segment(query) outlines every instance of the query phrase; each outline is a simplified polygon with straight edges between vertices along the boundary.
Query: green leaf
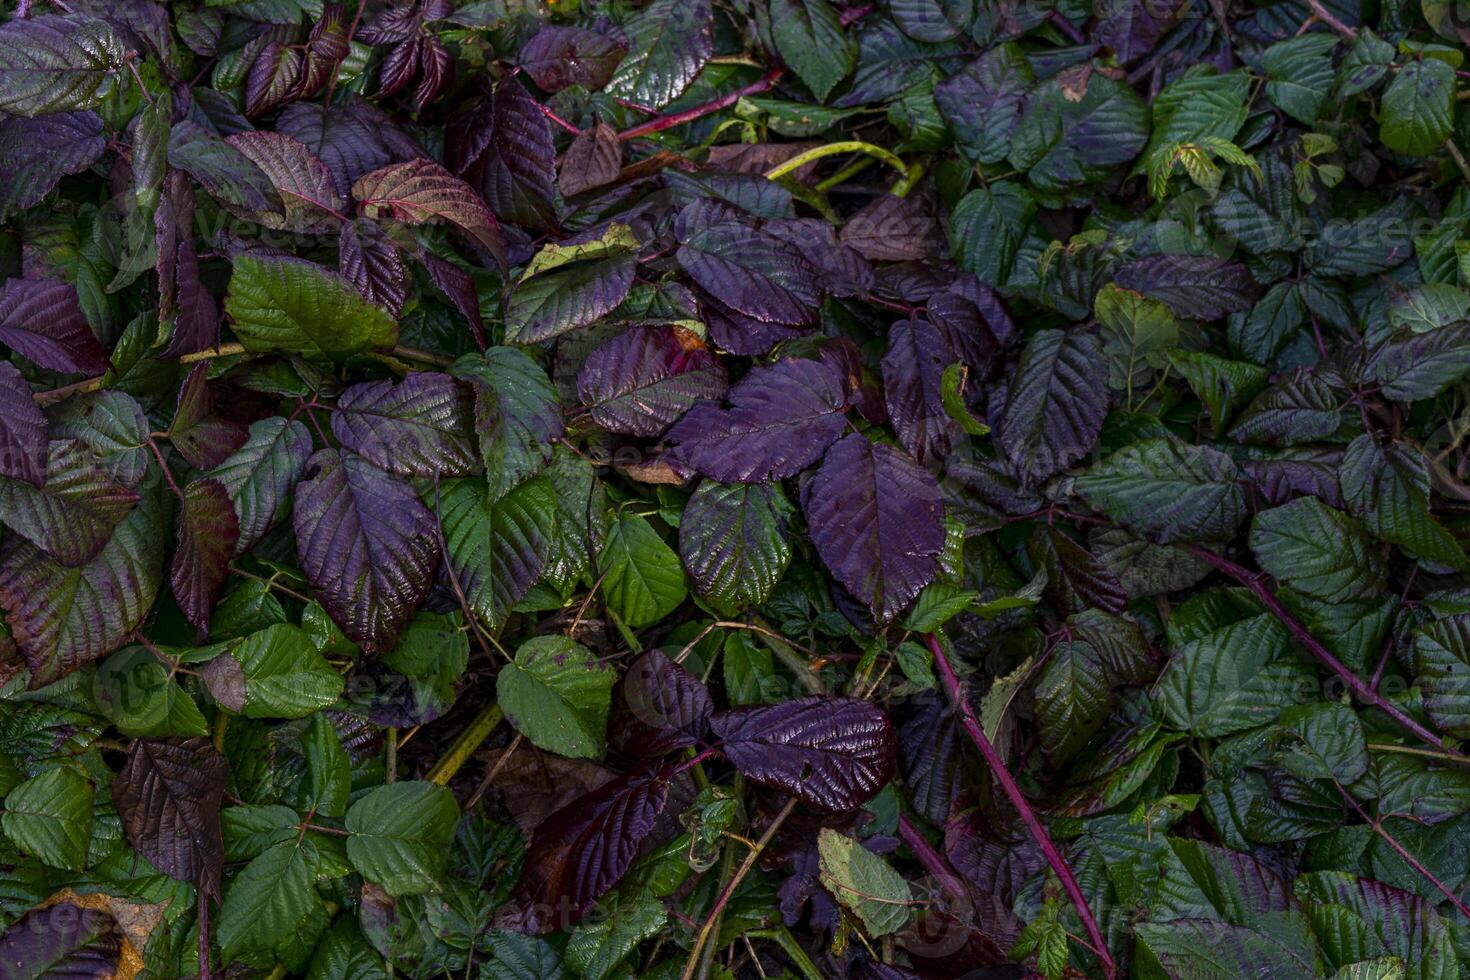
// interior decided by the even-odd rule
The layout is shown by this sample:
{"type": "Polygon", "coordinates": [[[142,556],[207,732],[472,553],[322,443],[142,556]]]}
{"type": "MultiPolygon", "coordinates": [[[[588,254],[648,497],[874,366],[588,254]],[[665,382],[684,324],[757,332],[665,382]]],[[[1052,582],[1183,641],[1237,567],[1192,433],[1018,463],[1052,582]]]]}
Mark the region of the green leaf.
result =
{"type": "Polygon", "coordinates": [[[1470,617],[1460,615],[1428,623],[1413,634],[1412,647],[1416,676],[1415,683],[1422,689],[1425,710],[1437,726],[1461,739],[1470,735],[1470,617]]]}
{"type": "Polygon", "coordinates": [[[680,522],[679,552],[701,596],[731,610],[764,603],[784,573],[792,555],[785,529],[792,509],[779,487],[759,484],[722,484],[706,479],[689,500],[680,522]]]}
{"type": "Polygon", "coordinates": [[[1247,362],[1230,360],[1207,352],[1172,350],[1167,353],[1170,365],[1183,376],[1195,395],[1208,409],[1211,422],[1211,434],[1216,438],[1220,437],[1235,414],[1266,386],[1269,374],[1265,369],[1247,362]]]}
{"type": "Polygon", "coordinates": [[[1303,497],[1256,515],[1250,534],[1250,545],[1262,570],[1313,598],[1328,602],[1375,598],[1383,592],[1386,570],[1383,560],[1359,522],[1313,497],[1303,497]]]}
{"type": "Polygon", "coordinates": [[[598,566],[608,607],[628,628],[637,629],[654,624],[675,610],[684,600],[687,593],[683,568],[678,557],[644,518],[635,514],[621,514],[613,521],[598,557],[598,566]]]}
{"type": "Polygon", "coordinates": [[[373,789],[353,803],[345,819],[348,858],[357,871],[393,896],[414,895],[437,890],[440,886],[439,878],[446,864],[460,810],[449,789],[426,781],[397,782],[373,789]]]}
{"type": "Polygon", "coordinates": [[[304,630],[288,624],[276,624],[250,635],[230,648],[229,653],[240,665],[246,681],[246,701],[242,714],[251,718],[300,718],[331,705],[341,696],[345,682],[320,653],[304,630]]]}
{"type": "Polygon", "coordinates": [[[1234,460],[1213,448],[1182,443],[1171,439],[1152,439],[1124,448],[1091,468],[1076,480],[1076,492],[1100,511],[1158,542],[1213,540],[1229,540],[1247,515],[1246,501],[1234,460]]]}
{"type": "Polygon", "coordinates": [[[492,500],[497,500],[514,486],[539,472],[550,460],[563,429],[561,409],[557,394],[542,368],[525,353],[510,347],[494,347],[480,355],[464,355],[449,368],[450,373],[474,381],[476,390],[475,419],[492,500]]]}
{"type": "Polygon", "coordinates": [[[122,734],[132,737],[183,736],[202,736],[208,734],[208,724],[194,701],[175,680],[169,668],[142,646],[133,646],[120,651],[109,658],[99,667],[96,683],[98,705],[122,734]]]}
{"type": "Polygon", "coordinates": [[[1340,479],[1344,501],[1351,513],[1360,518],[1374,535],[1421,558],[1460,569],[1470,568],[1470,560],[1458,542],[1433,516],[1430,510],[1430,479],[1427,461],[1419,448],[1396,442],[1381,448],[1372,436],[1364,434],[1351,443],[1343,457],[1340,479]]]}
{"type": "MultiPolygon", "coordinates": [[[[351,763],[332,722],[326,714],[319,713],[312,716],[303,735],[303,750],[306,762],[305,796],[302,802],[306,811],[330,818],[339,818],[346,812],[348,797],[351,791],[351,763]]],[[[412,635],[411,626],[404,636],[412,635]]]]}
{"type": "Polygon", "coordinates": [[[598,758],[604,750],[608,714],[617,671],[599,664],[586,648],[561,636],[539,636],[521,645],[513,661],[502,668],[497,678],[497,699],[510,723],[536,746],[572,758],[598,758]]]}
{"type": "Polygon", "coordinates": [[[1313,33],[1278,42],[1267,48],[1262,58],[1262,66],[1268,78],[1265,89],[1268,98],[1289,115],[1308,126],[1315,123],[1322,105],[1335,82],[1331,55],[1339,40],[1331,33],[1313,33]]]}
{"type": "Polygon", "coordinates": [[[1297,702],[1304,684],[1312,684],[1312,674],[1291,651],[1285,629],[1270,614],[1262,614],[1223,626],[1175,648],[1158,682],[1158,703],[1164,715],[1173,726],[1202,737],[1218,737],[1269,723],[1286,707],[1297,702]]]}
{"type": "Polygon", "coordinates": [[[332,357],[391,347],[398,341],[398,326],[388,312],[368,301],[347,280],[311,262],[286,256],[246,254],[235,256],[225,306],[236,335],[247,350],[295,353],[311,357],[332,357]]]}
{"type": "Polygon", "coordinates": [[[1403,66],[1383,95],[1379,111],[1380,137],[1384,145],[1395,152],[1413,156],[1426,156],[1438,150],[1452,132],[1455,101],[1455,70],[1447,64],[1436,59],[1413,60],[1403,66]]]}
{"type": "Polygon", "coordinates": [[[602,980],[612,975],[614,971],[640,943],[658,933],[668,917],[663,901],[646,894],[631,901],[619,902],[603,916],[591,924],[577,927],[572,933],[565,950],[566,963],[585,980],[602,980]]]}
{"type": "Polygon", "coordinates": [[[1167,923],[1145,923],[1137,926],[1135,936],[1135,976],[1140,980],[1171,980],[1186,977],[1196,980],[1229,980],[1249,976],[1269,977],[1273,980],[1314,980],[1319,977],[1316,950],[1298,948],[1275,937],[1244,927],[1209,919],[1180,919],[1167,923]]]}
{"type": "Polygon", "coordinates": [[[828,828],[822,828],[818,837],[819,875],[822,884],[842,906],[858,918],[869,937],[876,938],[899,931],[910,922],[912,896],[907,881],[882,858],[863,847],[858,841],[828,828]]]}
{"type": "Polygon", "coordinates": [[[1060,765],[1074,756],[1101,727],[1114,705],[1111,685],[1094,649],[1086,642],[1075,641],[1057,644],[1037,680],[1035,689],[1036,707],[1042,742],[1052,760],[1060,765]]]}
{"type": "Polygon", "coordinates": [[[328,923],[326,908],[313,884],[314,866],[311,843],[294,838],[268,848],[229,881],[215,921],[216,937],[225,961],[245,952],[264,962],[304,957],[328,923]]]}
{"type": "Polygon", "coordinates": [[[857,55],[856,46],[843,28],[837,14],[826,0],[771,0],[769,11],[772,38],[782,59],[808,87],[820,102],[825,102],[832,89],[854,69],[857,55]]]}
{"type": "Polygon", "coordinates": [[[1113,388],[1128,391],[1130,405],[1134,389],[1152,381],[1154,367],[1161,363],[1163,352],[1177,345],[1179,340],[1178,324],[1166,304],[1110,282],[1099,291],[1095,300],[1095,311],[1103,330],[1104,348],[1110,362],[1109,383],[1113,388]]]}
{"type": "Polygon", "coordinates": [[[107,22],[82,15],[13,18],[0,29],[0,111],[30,117],[97,106],[113,91],[129,53],[124,42],[107,22]]]}
{"type": "MultiPolygon", "coordinates": [[[[471,610],[489,631],[497,631],[504,625],[516,603],[522,599],[542,574],[554,546],[547,533],[557,520],[558,497],[548,477],[539,476],[526,481],[493,502],[483,480],[470,478],[443,481],[439,486],[437,502],[449,564],[471,610]]],[[[436,502],[432,496],[427,501],[431,506],[436,502]]]]}
{"type": "Polygon", "coordinates": [[[87,778],[72,766],[58,765],[18,785],[5,796],[0,822],[7,837],[24,852],[55,868],[81,871],[86,864],[93,817],[93,787],[87,778]]]}
{"type": "Polygon", "coordinates": [[[949,226],[950,245],[957,263],[989,285],[998,287],[1006,285],[1022,242],[1028,234],[1037,205],[1032,195],[1023,185],[999,180],[988,187],[971,191],[955,206],[949,226]]]}

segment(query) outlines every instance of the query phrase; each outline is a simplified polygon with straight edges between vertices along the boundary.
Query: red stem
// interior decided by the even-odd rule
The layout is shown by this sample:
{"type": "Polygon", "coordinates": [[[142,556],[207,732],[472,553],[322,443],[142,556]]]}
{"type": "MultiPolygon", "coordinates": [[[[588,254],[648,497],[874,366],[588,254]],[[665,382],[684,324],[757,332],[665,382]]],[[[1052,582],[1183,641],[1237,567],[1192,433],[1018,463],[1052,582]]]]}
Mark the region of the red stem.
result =
{"type": "Polygon", "coordinates": [[[653,119],[619,133],[618,140],[627,141],[679,126],[721,110],[735,103],[741,98],[769,90],[784,75],[784,69],[776,68],[752,84],[695,107],[653,119]]]}
{"type": "Polygon", "coordinates": [[[1383,828],[1378,820],[1370,818],[1360,805],[1340,783],[1336,783],[1338,789],[1343,798],[1370,827],[1379,836],[1406,862],[1449,899],[1465,918],[1470,921],[1470,910],[1455,892],[1442,882],[1417,859],[1399,842],[1383,828]]]}
{"type": "Polygon", "coordinates": [[[965,692],[936,635],[931,633],[926,638],[946,692],[960,714],[963,727],[980,752],[984,760],[1061,883],[1079,916],[1102,966],[1104,975],[1109,980],[1117,976],[1117,968],[1089,904],[1074,875],[1007,768],[1004,761],[985,734],[966,696],[965,692]]]}
{"type": "Polygon", "coordinates": [[[581,131],[578,127],[561,118],[548,107],[544,105],[539,105],[540,110],[548,119],[567,131],[575,135],[580,135],[581,131]]]}
{"type": "Polygon", "coordinates": [[[1187,546],[1189,551],[1250,590],[1265,607],[1286,627],[1288,631],[1313,657],[1339,677],[1360,700],[1378,709],[1410,733],[1438,749],[1446,750],[1443,740],[1378,693],[1332,654],[1306,627],[1293,617],[1263,580],[1264,576],[1253,572],[1201,546],[1192,544],[1187,546]]]}
{"type": "Polygon", "coordinates": [[[845,27],[861,19],[874,11],[877,7],[876,3],[871,3],[858,7],[845,9],[841,12],[839,20],[841,25],[845,27]]]}
{"type": "Polygon", "coordinates": [[[928,873],[938,880],[951,895],[957,898],[963,896],[965,889],[959,877],[946,860],[927,840],[906,814],[900,814],[898,828],[900,837],[915,855],[928,873]]]}
{"type": "Polygon", "coordinates": [[[166,482],[178,499],[182,502],[185,498],[183,493],[173,476],[154,438],[150,435],[147,439],[147,443],[160,467],[166,482]]]}

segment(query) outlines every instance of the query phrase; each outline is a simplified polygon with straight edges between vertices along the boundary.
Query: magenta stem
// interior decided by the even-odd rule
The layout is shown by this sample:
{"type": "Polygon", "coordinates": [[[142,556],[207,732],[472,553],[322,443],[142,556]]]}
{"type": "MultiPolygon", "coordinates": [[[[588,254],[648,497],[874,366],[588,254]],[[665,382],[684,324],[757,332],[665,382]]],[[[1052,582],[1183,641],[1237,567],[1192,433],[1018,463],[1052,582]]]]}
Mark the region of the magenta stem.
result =
{"type": "Polygon", "coordinates": [[[1339,677],[1360,700],[1380,710],[1403,728],[1425,742],[1441,750],[1446,748],[1443,740],[1378,693],[1331,653],[1304,625],[1294,618],[1263,580],[1264,576],[1253,572],[1201,546],[1192,544],[1187,546],[1189,551],[1250,590],[1265,607],[1313,657],[1339,677]]]}
{"type": "Polygon", "coordinates": [[[980,752],[984,760],[1061,883],[1079,916],[1102,966],[1105,977],[1111,980],[1117,975],[1117,968],[1089,904],[1072,871],[1006,767],[1004,761],[985,734],[966,696],[965,691],[935,634],[925,636],[939,674],[948,695],[960,714],[963,727],[980,752]]]}
{"type": "Polygon", "coordinates": [[[719,111],[735,103],[741,98],[769,90],[784,74],[784,69],[776,68],[754,83],[701,105],[647,121],[618,134],[619,141],[627,141],[679,126],[719,111]]]}

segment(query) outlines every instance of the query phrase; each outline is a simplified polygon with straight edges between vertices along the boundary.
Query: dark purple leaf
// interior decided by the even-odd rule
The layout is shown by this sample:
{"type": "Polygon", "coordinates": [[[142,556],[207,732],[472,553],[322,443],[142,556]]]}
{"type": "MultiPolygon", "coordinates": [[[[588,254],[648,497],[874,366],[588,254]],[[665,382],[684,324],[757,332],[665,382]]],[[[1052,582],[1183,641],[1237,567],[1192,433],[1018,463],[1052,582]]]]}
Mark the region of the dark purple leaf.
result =
{"type": "Polygon", "coordinates": [[[771,365],[756,366],[728,392],[729,409],[709,401],[695,406],[667,433],[679,460],[698,472],[725,483],[757,483],[792,476],[809,466],[844,432],[847,395],[844,379],[829,365],[820,361],[786,359],[771,365]]]}
{"type": "Polygon", "coordinates": [[[504,317],[507,342],[525,344],[551,339],[575,329],[587,326],[616,309],[628,295],[634,281],[637,257],[629,252],[592,260],[572,263],[522,280],[507,297],[504,317]]]}
{"type": "Polygon", "coordinates": [[[978,894],[994,894],[1009,902],[1020,892],[1026,882],[1045,867],[1045,859],[1040,850],[1017,829],[1015,840],[1009,842],[997,836],[978,811],[972,810],[956,814],[945,823],[944,851],[955,869],[978,894]]]}
{"type": "Polygon", "coordinates": [[[300,50],[272,41],[261,50],[247,76],[245,94],[245,110],[248,117],[258,117],[287,102],[297,90],[304,70],[304,60],[300,50]]]}
{"type": "Polygon", "coordinates": [[[894,447],[874,443],[854,432],[831,449],[811,481],[802,488],[802,503],[816,550],[838,581],[868,608],[881,625],[898,615],[935,576],[944,541],[943,508],[937,483],[931,475],[894,447]]]}
{"type": "Polygon", "coordinates": [[[178,517],[177,546],[169,571],[173,592],[185,617],[201,631],[207,631],[214,602],[228,575],[229,565],[240,537],[239,520],[226,488],[215,479],[197,479],[186,486],[178,517]]]}
{"type": "Polygon", "coordinates": [[[570,197],[610,183],[618,178],[622,165],[622,146],[615,129],[599,120],[594,127],[578,134],[567,149],[560,166],[558,181],[563,196],[570,197]]]}
{"type": "Polygon", "coordinates": [[[408,484],[360,458],[323,448],[307,464],[314,475],[297,486],[293,516],[300,565],[327,609],[347,637],[369,652],[386,652],[427,595],[441,557],[436,521],[408,484]]]}
{"type": "Polygon", "coordinates": [[[496,216],[502,220],[530,228],[545,229],[554,224],[555,151],[549,121],[516,76],[507,76],[498,84],[489,105],[488,131],[483,123],[471,120],[467,125],[469,146],[459,152],[464,178],[477,188],[496,216]]]}
{"type": "Polygon", "coordinates": [[[347,207],[327,166],[298,140],[280,133],[258,131],[231,135],[226,141],[246,156],[265,173],[280,195],[285,208],[285,219],[268,214],[262,216],[262,223],[271,228],[317,233],[334,231],[341,222],[338,216],[347,207]]]}
{"type": "Polygon", "coordinates": [[[483,318],[480,313],[479,300],[474,282],[470,275],[456,265],[426,249],[421,249],[418,254],[419,259],[434,286],[445,296],[467,321],[477,342],[483,345],[484,337],[483,318]]]}
{"type": "Polygon", "coordinates": [[[379,99],[386,99],[408,85],[420,69],[421,46],[420,39],[415,36],[394,45],[383,58],[379,71],[379,89],[377,95],[379,99]]]}
{"type": "Polygon", "coordinates": [[[226,653],[215,657],[199,667],[200,678],[212,698],[223,707],[238,715],[244,711],[247,700],[247,684],[243,669],[236,658],[226,653]]]}
{"type": "Polygon", "coordinates": [[[34,399],[30,386],[15,366],[6,362],[0,364],[0,475],[24,481],[40,488],[46,481],[48,448],[47,421],[34,399]]]}
{"type": "Polygon", "coordinates": [[[543,24],[538,32],[522,47],[518,60],[521,67],[543,91],[554,93],[573,85],[578,85],[593,91],[603,88],[611,78],[619,63],[627,53],[627,44],[619,39],[578,27],[543,24]]]}
{"type": "Polygon", "coordinates": [[[401,382],[377,381],[351,386],[342,393],[332,417],[332,430],[341,445],[390,472],[408,476],[459,476],[472,474],[481,468],[473,425],[473,396],[468,386],[449,376],[432,371],[411,374],[401,382]]]}
{"type": "Polygon", "coordinates": [[[812,326],[770,323],[736,312],[713,298],[705,297],[700,302],[701,315],[708,327],[710,338],[720,350],[739,356],[759,356],[767,353],[779,343],[812,333],[812,326]]]}
{"type": "Polygon", "coordinates": [[[1243,264],[1227,262],[1214,256],[1196,256],[1168,253],[1162,253],[1130,262],[1119,269],[1113,278],[1117,284],[1163,302],[1178,316],[1199,319],[1215,319],[1250,308],[1258,293],[1257,284],[1243,264]]]}
{"type": "Polygon", "coordinates": [[[657,436],[699,400],[721,398],[728,387],[725,367],[698,337],[681,327],[673,326],[634,327],[602,345],[587,359],[577,377],[578,398],[588,407],[593,421],[609,431],[648,437],[657,436]]]}
{"type": "Polygon", "coordinates": [[[93,333],[78,303],[76,288],[71,284],[55,279],[8,279],[0,290],[0,341],[40,366],[59,372],[98,375],[106,371],[110,365],[105,351],[93,333]]]}
{"type": "Polygon", "coordinates": [[[839,242],[831,224],[824,220],[811,218],[770,220],[764,224],[763,230],[768,234],[797,248],[816,270],[824,290],[838,297],[856,297],[871,291],[875,281],[874,273],[866,258],[853,248],[839,242]]]}
{"type": "Polygon", "coordinates": [[[648,652],[630,665],[621,685],[622,696],[610,726],[614,743],[622,750],[644,758],[653,758],[681,748],[695,745],[707,732],[714,706],[706,686],[681,665],[669,659],[662,651],[655,649],[648,652]]]}
{"type": "Polygon", "coordinates": [[[959,359],[947,343],[947,336],[926,319],[910,319],[897,322],[890,328],[888,349],[882,363],[885,398],[889,417],[902,445],[921,463],[944,459],[960,432],[959,424],[950,416],[942,402],[941,381],[944,370],[959,359]]]}
{"type": "Polygon", "coordinates": [[[357,98],[340,99],[328,109],[316,102],[291,104],[283,108],[276,121],[279,131],[298,140],[326,164],[333,176],[339,192],[345,196],[358,178],[393,162],[414,159],[426,155],[391,119],[369,104],[357,98]]]}
{"type": "Polygon", "coordinates": [[[165,356],[176,357],[215,347],[219,341],[219,307],[214,297],[205,287],[199,276],[197,252],[192,241],[179,241],[176,266],[178,285],[177,299],[178,311],[173,335],[165,356]]]}
{"type": "Polygon", "coordinates": [[[669,795],[667,770],[643,770],[617,779],[577,799],[550,815],[536,831],[512,899],[520,905],[517,926],[531,933],[545,933],[569,928],[581,920],[597,899],[621,879],[653,829],[669,795]]]}
{"type": "Polygon", "coordinates": [[[339,273],[350,282],[369,300],[386,309],[396,318],[401,316],[410,286],[408,270],[397,248],[374,221],[360,220],[342,223],[339,236],[339,273]]]}
{"type": "Polygon", "coordinates": [[[220,823],[220,807],[229,776],[229,764],[206,738],[194,738],[178,741],[134,740],[126,764],[112,784],[112,796],[129,843],[157,869],[175,879],[192,884],[206,897],[219,900],[223,850],[220,823]]]}
{"type": "Polygon", "coordinates": [[[1122,2],[1111,4],[1100,14],[1094,37],[1095,41],[1111,47],[1119,65],[1127,65],[1137,61],[1154,49],[1157,45],[1178,23],[1188,6],[1181,0],[1122,0],[1122,2]]]}
{"type": "Polygon", "coordinates": [[[893,778],[895,767],[895,743],[893,730],[885,713],[873,703],[859,699],[812,696],[771,705],[732,710],[715,714],[710,723],[726,757],[749,779],[781,789],[806,802],[830,810],[853,810],[874,797],[893,778]]]}
{"type": "Polygon", "coordinates": [[[169,165],[185,172],[231,213],[245,220],[258,222],[270,215],[284,222],[285,209],[280,195],[268,175],[246,155],[205,126],[190,119],[185,119],[171,126],[168,156],[169,165]]]}
{"type": "Polygon", "coordinates": [[[190,464],[202,470],[218,466],[245,443],[248,435],[243,425],[223,418],[216,414],[213,396],[209,387],[207,362],[199,362],[192,367],[180,389],[174,418],[169,430],[169,441],[190,464]]]}
{"type": "Polygon", "coordinates": [[[422,112],[440,93],[448,83],[453,73],[453,62],[449,51],[437,36],[430,35],[422,38],[419,55],[421,75],[419,83],[414,92],[412,100],[415,111],[422,112]]]}
{"type": "Polygon", "coordinates": [[[105,912],[80,907],[68,901],[34,909],[14,921],[0,937],[0,962],[7,977],[22,980],[109,980],[117,975],[125,937],[113,917],[105,912]]]}
{"type": "Polygon", "coordinates": [[[1039,483],[1083,458],[1095,444],[1108,408],[1107,365],[1095,336],[1044,329],[1032,335],[1011,378],[1004,407],[994,422],[995,440],[1022,479],[1039,483]]]}
{"type": "Polygon", "coordinates": [[[6,176],[0,191],[0,219],[37,204],[66,176],[79,173],[90,167],[102,154],[106,146],[102,120],[96,113],[89,110],[51,114],[34,118],[12,117],[0,122],[0,173],[6,176]]]}
{"type": "Polygon", "coordinates": [[[1085,548],[1054,527],[1038,526],[1027,541],[1027,550],[1034,565],[1047,570],[1046,596],[1064,614],[1076,614],[1092,606],[1118,614],[1126,608],[1128,597],[1115,575],[1085,548]]]}
{"type": "Polygon", "coordinates": [[[678,262],[702,288],[734,310],[763,321],[785,324],[805,323],[822,299],[817,273],[796,248],[737,221],[720,221],[709,225],[693,221],[677,253],[678,262]]]}
{"type": "Polygon", "coordinates": [[[948,818],[955,799],[959,796],[962,778],[959,719],[946,697],[936,690],[924,691],[906,702],[897,716],[897,748],[899,768],[916,810],[933,823],[942,824],[948,818]]]}
{"type": "MultiPolygon", "coordinates": [[[[968,367],[974,376],[982,378],[990,376],[998,365],[1002,345],[992,325],[991,317],[984,314],[976,304],[956,288],[932,295],[926,303],[926,317],[942,334],[947,345],[968,367]]],[[[1015,331],[998,300],[991,296],[994,306],[992,313],[1004,318],[1002,329],[1013,335],[1015,331]]]]}
{"type": "Polygon", "coordinates": [[[921,261],[932,255],[942,237],[937,221],[921,199],[915,196],[901,198],[890,194],[881,194],[847,220],[839,234],[839,240],[872,261],[921,261]]]}

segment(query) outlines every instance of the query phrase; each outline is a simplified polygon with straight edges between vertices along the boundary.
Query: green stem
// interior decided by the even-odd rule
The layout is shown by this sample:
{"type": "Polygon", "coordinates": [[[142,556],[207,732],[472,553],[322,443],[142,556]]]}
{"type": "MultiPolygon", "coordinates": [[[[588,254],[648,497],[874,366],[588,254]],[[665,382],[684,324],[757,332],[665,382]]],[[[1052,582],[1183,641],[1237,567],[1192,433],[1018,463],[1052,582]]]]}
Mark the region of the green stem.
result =
{"type": "Polygon", "coordinates": [[[503,712],[499,704],[493,704],[480,712],[460,735],[441,759],[435,764],[426,777],[429,781],[441,785],[447,785],[457,772],[490,735],[503,719],[503,712]]]}
{"type": "Polygon", "coordinates": [[[834,175],[819,182],[814,189],[820,193],[824,193],[835,187],[839,186],[858,174],[874,165],[875,161],[873,157],[867,156],[860,156],[857,160],[834,175]]]}
{"type": "Polygon", "coordinates": [[[770,940],[778,944],[807,980],[823,980],[822,976],[813,962],[784,925],[774,929],[751,931],[750,937],[770,940]]]}
{"type": "Polygon", "coordinates": [[[910,167],[905,175],[892,186],[890,193],[894,196],[901,198],[906,197],[922,177],[926,169],[925,165],[922,161],[918,161],[910,167]]]}
{"type": "Polygon", "coordinates": [[[862,153],[876,158],[888,164],[898,172],[901,178],[906,178],[911,169],[898,157],[887,149],[861,141],[841,141],[813,148],[797,155],[766,172],[767,179],[774,180],[793,172],[814,161],[828,156],[853,152],[862,153]]]}

